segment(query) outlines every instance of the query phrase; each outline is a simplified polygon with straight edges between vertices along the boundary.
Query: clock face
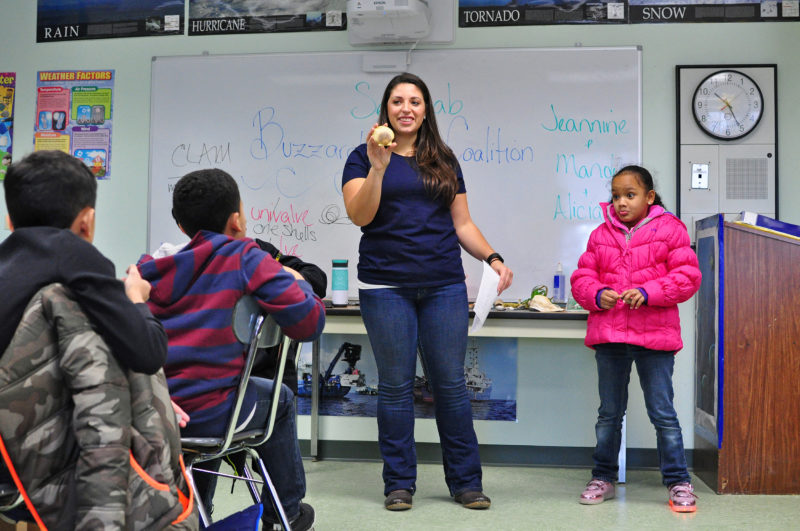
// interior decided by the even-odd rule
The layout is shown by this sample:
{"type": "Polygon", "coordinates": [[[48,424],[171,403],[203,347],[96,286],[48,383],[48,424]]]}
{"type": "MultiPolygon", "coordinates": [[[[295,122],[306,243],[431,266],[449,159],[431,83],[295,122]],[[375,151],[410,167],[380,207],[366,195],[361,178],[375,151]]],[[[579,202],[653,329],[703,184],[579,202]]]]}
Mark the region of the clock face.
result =
{"type": "Polygon", "coordinates": [[[744,137],[754,129],[762,117],[763,109],[763,97],[759,87],[749,76],[734,70],[724,70],[709,75],[699,84],[692,99],[693,115],[700,128],[709,135],[717,139],[732,140],[744,137]]]}

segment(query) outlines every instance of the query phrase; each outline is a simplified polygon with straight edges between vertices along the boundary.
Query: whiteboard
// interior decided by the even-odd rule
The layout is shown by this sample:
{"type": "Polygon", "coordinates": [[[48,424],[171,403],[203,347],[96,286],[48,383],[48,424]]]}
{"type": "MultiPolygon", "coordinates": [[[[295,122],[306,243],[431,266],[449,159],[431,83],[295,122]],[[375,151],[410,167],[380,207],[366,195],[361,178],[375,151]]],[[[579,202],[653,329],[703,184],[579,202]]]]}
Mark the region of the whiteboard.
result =
{"type": "MultiPolygon", "coordinates": [[[[515,273],[513,286],[502,296],[506,300],[526,298],[535,284],[551,284],[556,264],[561,261],[568,279],[592,231],[602,220],[598,203],[609,199],[610,178],[618,167],[641,160],[641,50],[635,47],[576,49],[493,49],[425,50],[412,52],[408,70],[422,77],[431,90],[441,135],[456,153],[463,170],[471,215],[482,232],[515,273]]],[[[377,118],[382,91],[393,74],[364,72],[361,59],[370,52],[317,53],[155,57],[152,64],[148,236],[148,252],[165,242],[178,243],[185,240],[171,217],[171,189],[181,176],[196,169],[219,167],[231,173],[239,184],[247,218],[248,235],[270,241],[277,247],[330,271],[331,259],[350,259],[350,297],[357,298],[356,269],[360,231],[346,216],[341,193],[341,173],[347,156],[363,139],[377,118]]],[[[469,295],[476,296],[482,264],[463,252],[469,295]]]]}

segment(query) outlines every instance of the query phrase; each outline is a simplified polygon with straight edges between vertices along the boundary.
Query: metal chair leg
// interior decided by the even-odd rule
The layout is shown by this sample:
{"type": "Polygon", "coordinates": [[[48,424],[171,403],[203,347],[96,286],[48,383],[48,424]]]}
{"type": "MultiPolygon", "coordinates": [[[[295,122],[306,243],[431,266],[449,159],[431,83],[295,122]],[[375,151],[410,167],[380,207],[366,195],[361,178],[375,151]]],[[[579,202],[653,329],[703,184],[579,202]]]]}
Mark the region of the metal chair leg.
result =
{"type": "Polygon", "coordinates": [[[267,488],[270,494],[272,504],[285,531],[291,531],[291,526],[286,515],[276,490],[263,462],[259,457],[258,462],[261,471],[262,477],[267,486],[267,488]]]}
{"type": "Polygon", "coordinates": [[[187,475],[191,490],[194,494],[194,499],[203,524],[206,527],[210,526],[212,522],[199,494],[193,475],[193,464],[190,463],[186,468],[187,475]]]}
{"type": "Polygon", "coordinates": [[[244,476],[249,481],[246,481],[251,494],[252,499],[255,503],[259,503],[262,501],[258,487],[258,481],[254,479],[253,475],[247,462],[248,459],[252,459],[249,449],[244,453],[246,454],[245,461],[242,472],[244,476]]]}

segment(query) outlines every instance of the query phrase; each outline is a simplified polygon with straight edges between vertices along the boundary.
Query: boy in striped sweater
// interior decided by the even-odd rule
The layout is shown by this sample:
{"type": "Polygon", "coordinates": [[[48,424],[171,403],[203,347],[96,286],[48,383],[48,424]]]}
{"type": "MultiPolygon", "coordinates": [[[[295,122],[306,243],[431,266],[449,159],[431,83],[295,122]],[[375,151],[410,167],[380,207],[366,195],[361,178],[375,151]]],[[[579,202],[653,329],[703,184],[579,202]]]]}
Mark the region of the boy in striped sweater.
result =
{"type": "MultiPolygon", "coordinates": [[[[173,192],[173,218],[192,241],[174,254],[161,258],[143,257],[139,264],[141,275],[152,284],[148,306],[168,332],[168,356],[164,367],[173,401],[189,414],[188,424],[181,429],[184,436],[221,435],[228,419],[245,356],[243,345],[236,340],[231,325],[234,305],[243,295],[251,294],[276,321],[289,338],[306,341],[318,338],[324,326],[324,305],[300,274],[280,264],[245,235],[246,221],[237,185],[230,175],[218,169],[192,171],[179,180],[173,192]]],[[[283,384],[273,436],[258,451],[270,473],[293,529],[308,529],[314,524],[313,508],[301,501],[305,494],[305,477],[297,440],[292,392],[283,384]]],[[[269,380],[251,376],[237,429],[254,428],[266,424],[272,384],[269,380]]],[[[270,509],[265,508],[264,523],[269,525],[278,519],[270,509]]]]}

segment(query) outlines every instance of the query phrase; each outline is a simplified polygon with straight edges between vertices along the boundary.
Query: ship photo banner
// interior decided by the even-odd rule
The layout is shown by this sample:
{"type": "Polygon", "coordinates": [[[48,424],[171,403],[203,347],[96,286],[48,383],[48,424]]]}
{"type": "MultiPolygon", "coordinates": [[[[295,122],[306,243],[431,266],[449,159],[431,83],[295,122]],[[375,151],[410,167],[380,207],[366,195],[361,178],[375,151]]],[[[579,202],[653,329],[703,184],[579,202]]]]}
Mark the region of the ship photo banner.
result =
{"type": "Polygon", "coordinates": [[[296,32],[346,29],[346,0],[264,0],[260,1],[246,0],[189,0],[189,13],[188,32],[189,36],[208,35],[254,33],[296,32]]]}
{"type": "Polygon", "coordinates": [[[766,1],[756,2],[744,0],[634,0],[619,2],[615,1],[557,0],[459,0],[459,27],[513,26],[518,25],[672,23],[691,22],[765,22],[800,21],[800,0],[766,1]]]}
{"type": "MultiPolygon", "coordinates": [[[[320,340],[319,357],[319,381],[315,391],[313,380],[313,357],[310,351],[301,352],[297,369],[297,413],[303,415],[310,415],[312,395],[316,392],[319,397],[319,414],[327,416],[377,417],[378,374],[373,352],[367,336],[348,334],[324,334],[320,340]]],[[[474,420],[517,421],[517,378],[518,340],[514,338],[470,337],[465,358],[464,375],[467,393],[470,400],[474,420]]],[[[435,418],[435,396],[423,363],[418,356],[413,388],[414,418],[435,418]]]]}
{"type": "Polygon", "coordinates": [[[185,0],[140,0],[132,1],[106,0],[37,0],[37,43],[73,40],[150,36],[180,35],[184,33],[185,0]]]}

